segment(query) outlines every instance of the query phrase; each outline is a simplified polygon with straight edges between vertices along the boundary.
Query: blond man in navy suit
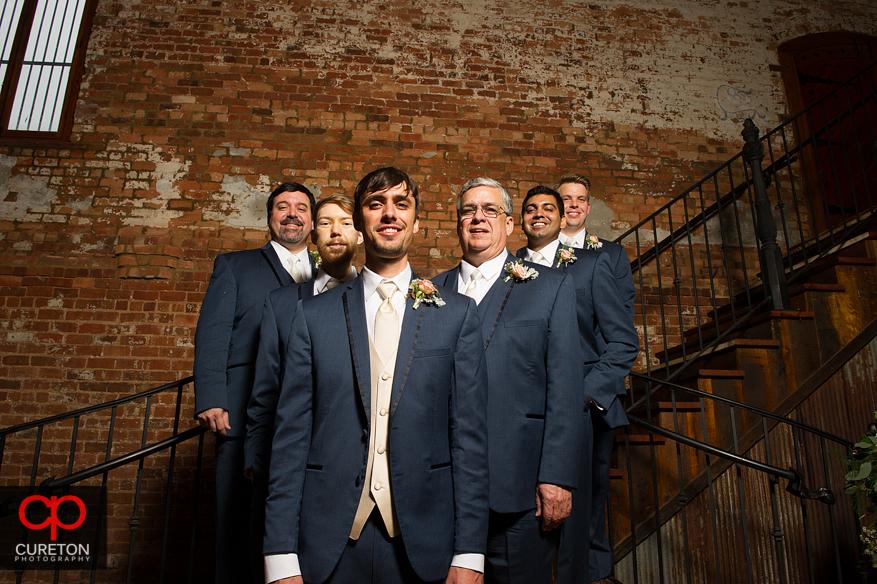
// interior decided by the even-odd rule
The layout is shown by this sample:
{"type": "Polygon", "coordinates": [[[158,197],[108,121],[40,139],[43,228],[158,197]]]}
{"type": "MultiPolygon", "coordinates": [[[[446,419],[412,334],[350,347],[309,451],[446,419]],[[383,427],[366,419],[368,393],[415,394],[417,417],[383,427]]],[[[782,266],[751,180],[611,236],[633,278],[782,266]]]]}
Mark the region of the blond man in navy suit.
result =
{"type": "Polygon", "coordinates": [[[560,193],[544,186],[537,186],[528,192],[522,205],[522,220],[529,246],[518,251],[517,256],[567,272],[574,279],[576,291],[576,312],[583,353],[584,393],[582,403],[582,437],[579,488],[573,497],[573,512],[563,528],[559,546],[557,572],[557,584],[583,584],[608,576],[611,565],[611,555],[605,572],[601,567],[596,578],[591,558],[595,546],[591,541],[597,525],[602,528],[605,521],[604,506],[609,486],[609,458],[614,437],[613,423],[627,423],[621,400],[625,393],[624,379],[629,372],[638,352],[638,339],[623,294],[619,293],[613,273],[613,261],[611,255],[603,250],[605,245],[590,239],[582,250],[563,245],[558,239],[558,234],[567,221],[568,210],[560,193]]]}

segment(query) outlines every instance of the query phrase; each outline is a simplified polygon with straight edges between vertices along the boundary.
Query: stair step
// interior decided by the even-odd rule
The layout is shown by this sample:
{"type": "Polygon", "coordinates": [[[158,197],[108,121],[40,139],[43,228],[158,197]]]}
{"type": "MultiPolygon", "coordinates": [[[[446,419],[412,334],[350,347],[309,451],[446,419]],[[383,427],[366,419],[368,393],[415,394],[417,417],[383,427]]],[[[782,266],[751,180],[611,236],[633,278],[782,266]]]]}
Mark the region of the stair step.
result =
{"type": "Polygon", "coordinates": [[[628,440],[631,446],[642,445],[651,445],[649,444],[661,445],[665,444],[667,440],[665,437],[656,435],[651,436],[646,434],[632,434],[627,436],[623,435],[616,435],[616,443],[623,444],[628,440]]]}
{"type": "Polygon", "coordinates": [[[697,370],[698,377],[704,378],[743,379],[745,376],[745,372],[741,370],[724,370],[702,369],[697,370]]]}
{"type": "Polygon", "coordinates": [[[624,474],[622,470],[615,468],[610,468],[610,471],[609,476],[610,480],[618,480],[623,478],[624,474]]]}
{"type": "MultiPolygon", "coordinates": [[[[688,401],[686,402],[679,401],[675,402],[675,412],[701,412],[701,403],[698,401],[688,401]]],[[[658,403],[658,412],[673,412],[674,407],[674,403],[670,401],[662,401],[658,403]]]]}
{"type": "MultiPolygon", "coordinates": [[[[748,348],[779,349],[781,345],[780,340],[768,339],[753,339],[738,337],[714,346],[705,350],[701,354],[704,356],[716,354],[722,351],[729,350],[736,348],[748,348]]],[[[660,352],[655,355],[663,366],[665,363],[665,358],[668,352],[671,358],[670,365],[675,365],[682,362],[682,348],[679,345],[666,352],[660,352]]],[[[700,352],[699,343],[690,343],[686,345],[686,354],[689,355],[700,352]]]]}

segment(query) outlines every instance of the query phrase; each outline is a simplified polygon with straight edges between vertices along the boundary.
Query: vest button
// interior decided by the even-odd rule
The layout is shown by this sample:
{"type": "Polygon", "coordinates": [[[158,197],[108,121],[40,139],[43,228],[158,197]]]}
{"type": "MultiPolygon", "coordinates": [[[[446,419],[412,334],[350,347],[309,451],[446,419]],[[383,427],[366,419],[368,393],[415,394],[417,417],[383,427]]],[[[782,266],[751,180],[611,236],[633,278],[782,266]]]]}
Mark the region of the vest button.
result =
{"type": "Polygon", "coordinates": [[[385,451],[384,447],[383,446],[379,446],[377,449],[377,453],[379,454],[383,454],[385,451]]]}
{"type": "Polygon", "coordinates": [[[382,487],[380,483],[375,483],[374,486],[374,490],[380,490],[382,487]]]}
{"type": "Polygon", "coordinates": [[[386,416],[387,414],[387,410],[384,408],[383,407],[380,411],[380,415],[382,416],[386,416]]]}
{"type": "Polygon", "coordinates": [[[389,379],[390,378],[389,374],[385,373],[383,373],[381,377],[381,379],[385,381],[389,379]]]}

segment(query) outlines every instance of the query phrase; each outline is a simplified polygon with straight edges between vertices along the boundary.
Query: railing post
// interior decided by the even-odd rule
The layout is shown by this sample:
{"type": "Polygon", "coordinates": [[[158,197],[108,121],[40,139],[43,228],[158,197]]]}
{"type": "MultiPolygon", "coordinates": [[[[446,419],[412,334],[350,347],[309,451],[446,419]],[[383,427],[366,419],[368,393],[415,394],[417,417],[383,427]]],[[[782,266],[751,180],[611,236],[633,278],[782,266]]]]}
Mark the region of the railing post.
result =
{"type": "Polygon", "coordinates": [[[771,210],[771,204],[768,198],[761,164],[764,157],[764,148],[759,138],[759,130],[750,118],[744,121],[744,128],[741,134],[744,138],[743,159],[750,167],[753,184],[756,216],[756,233],[760,242],[759,257],[762,279],[766,291],[771,297],[773,310],[789,310],[790,303],[781,250],[776,240],[778,231],[771,210]]]}

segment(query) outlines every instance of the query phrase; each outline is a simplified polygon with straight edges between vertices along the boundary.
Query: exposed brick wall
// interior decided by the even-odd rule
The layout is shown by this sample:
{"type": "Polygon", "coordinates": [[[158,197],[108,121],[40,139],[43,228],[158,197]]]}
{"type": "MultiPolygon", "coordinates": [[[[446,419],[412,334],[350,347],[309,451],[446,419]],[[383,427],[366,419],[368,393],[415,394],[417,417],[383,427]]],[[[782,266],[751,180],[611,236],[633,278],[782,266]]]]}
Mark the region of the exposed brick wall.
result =
{"type": "MultiPolygon", "coordinates": [[[[348,192],[369,169],[391,164],[407,170],[422,186],[425,202],[411,262],[421,274],[432,275],[455,264],[457,253],[453,204],[455,190],[471,176],[489,175],[506,184],[515,196],[566,171],[586,172],[596,181],[593,232],[613,238],[738,150],[740,121],[722,94],[724,85],[752,92],[743,107],[756,108],[760,127],[774,126],[787,114],[775,48],[782,42],[809,33],[841,29],[877,35],[877,9],[873,5],[826,0],[806,2],[670,2],[645,8],[634,3],[481,2],[462,5],[342,2],[241,2],[158,0],[140,3],[103,1],[98,5],[71,141],[65,144],[5,143],[0,150],[0,427],[155,386],[191,372],[193,331],[215,254],[262,245],[266,237],[264,200],[273,185],[290,178],[313,186],[317,193],[348,192]]],[[[517,228],[509,247],[518,248],[525,241],[517,228]]]]}

